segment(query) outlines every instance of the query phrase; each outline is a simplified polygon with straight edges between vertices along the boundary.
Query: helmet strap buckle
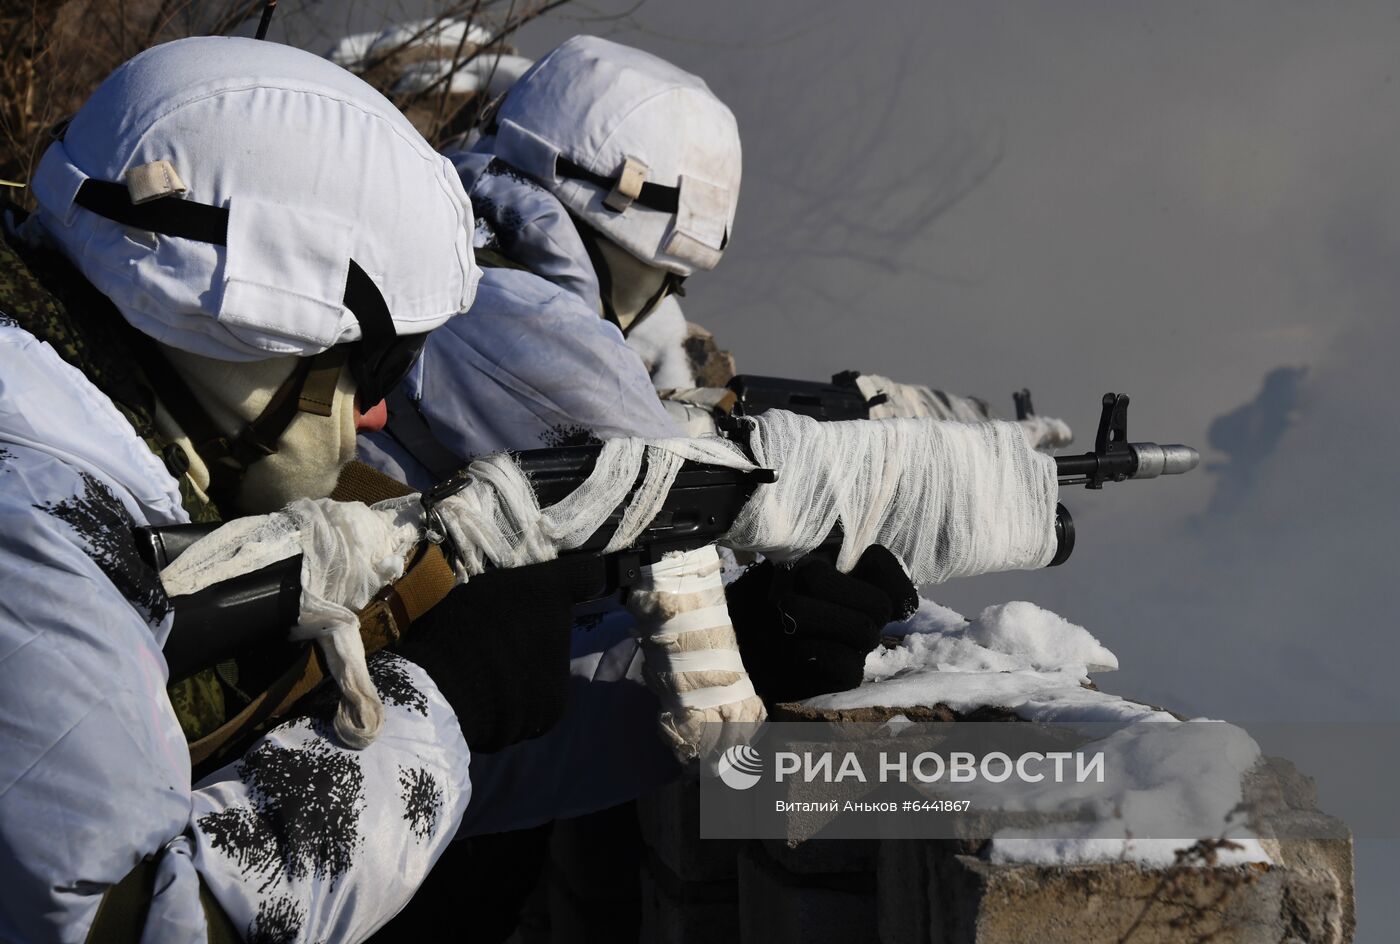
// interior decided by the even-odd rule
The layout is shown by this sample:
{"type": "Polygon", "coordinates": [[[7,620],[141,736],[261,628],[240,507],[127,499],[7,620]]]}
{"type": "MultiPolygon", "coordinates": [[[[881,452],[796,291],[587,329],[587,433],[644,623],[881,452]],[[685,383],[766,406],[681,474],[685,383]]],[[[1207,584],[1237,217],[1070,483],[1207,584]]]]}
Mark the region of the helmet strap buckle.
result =
{"type": "Polygon", "coordinates": [[[647,165],[635,158],[629,156],[625,160],[622,168],[611,190],[604,198],[603,202],[606,207],[616,212],[625,212],[641,194],[649,169],[647,165]]]}

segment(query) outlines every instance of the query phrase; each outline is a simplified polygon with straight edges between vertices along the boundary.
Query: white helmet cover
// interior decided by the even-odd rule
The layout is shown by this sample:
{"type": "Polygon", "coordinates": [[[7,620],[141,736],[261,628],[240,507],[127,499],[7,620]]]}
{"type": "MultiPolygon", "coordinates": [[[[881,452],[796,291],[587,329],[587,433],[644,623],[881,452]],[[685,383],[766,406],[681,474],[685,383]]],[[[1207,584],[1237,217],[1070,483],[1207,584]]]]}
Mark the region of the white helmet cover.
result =
{"type": "Polygon", "coordinates": [[[542,183],[582,220],[644,261],[684,276],[717,265],[733,223],[740,185],[741,149],[735,117],[700,78],[648,53],[591,36],[575,36],[541,59],[512,87],[497,115],[495,155],[542,183]]]}
{"type": "Polygon", "coordinates": [[[134,327],[166,344],[227,361],[314,354],[361,337],[360,323],[346,306],[347,280],[367,275],[382,296],[398,336],[427,332],[470,305],[479,275],[469,246],[473,223],[468,199],[451,164],[436,152],[389,101],[354,75],[313,54],[268,41],[203,36],[159,45],[125,63],[103,82],[44,155],[32,182],[41,226],[134,327]],[[90,178],[120,203],[129,199],[138,212],[210,210],[224,228],[223,243],[172,235],[158,227],[128,226],[88,209],[78,192],[90,178]]]}

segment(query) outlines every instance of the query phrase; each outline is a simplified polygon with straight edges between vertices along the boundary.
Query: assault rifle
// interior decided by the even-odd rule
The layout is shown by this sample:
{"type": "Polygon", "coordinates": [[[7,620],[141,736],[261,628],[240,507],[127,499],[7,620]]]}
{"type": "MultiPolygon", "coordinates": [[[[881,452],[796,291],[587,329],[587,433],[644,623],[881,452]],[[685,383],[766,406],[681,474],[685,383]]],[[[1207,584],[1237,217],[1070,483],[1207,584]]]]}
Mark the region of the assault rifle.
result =
{"type": "MultiPolygon", "coordinates": [[[[725,535],[757,486],[776,480],[772,470],[739,471],[686,461],[659,512],[629,549],[604,555],[603,551],[620,523],[630,495],[584,544],[560,555],[568,566],[576,604],[608,598],[636,584],[643,566],[672,551],[689,550],[711,544],[725,535]]],[[[297,556],[177,599],[175,624],[164,648],[172,682],[279,638],[299,617],[301,558],[297,556]]],[[[1095,490],[1105,483],[1183,473],[1195,467],[1199,455],[1190,446],[1127,442],[1127,395],[1106,394],[1094,452],[1055,458],[1060,485],[1081,484],[1095,490]]],[[[601,446],[591,445],[524,451],[513,455],[534,489],[541,508],[554,504],[573,492],[593,471],[601,446]]],[[[138,546],[147,563],[159,571],[217,525],[201,524],[137,529],[138,546]]],[[[1057,551],[1049,566],[1061,565],[1073,551],[1076,533],[1068,510],[1060,503],[1056,518],[1057,551]]],[[[423,494],[426,508],[462,485],[451,480],[423,494]]],[[[841,543],[841,534],[835,530],[817,552],[834,553],[841,543]]],[[[729,437],[740,440],[742,427],[737,421],[729,437]]],[[[491,579],[490,569],[472,580],[491,579]]]]}

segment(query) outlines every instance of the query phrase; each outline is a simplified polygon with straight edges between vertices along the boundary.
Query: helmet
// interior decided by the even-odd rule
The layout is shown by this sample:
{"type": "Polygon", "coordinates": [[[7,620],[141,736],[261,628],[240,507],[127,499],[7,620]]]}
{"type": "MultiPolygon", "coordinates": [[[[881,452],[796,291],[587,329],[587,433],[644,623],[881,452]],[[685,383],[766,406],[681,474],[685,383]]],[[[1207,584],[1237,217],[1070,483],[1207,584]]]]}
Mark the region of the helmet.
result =
{"type": "Polygon", "coordinates": [[[32,182],[40,227],[134,327],[162,343],[198,355],[233,361],[313,355],[344,344],[365,403],[372,403],[413,364],[425,333],[470,306],[479,274],[471,255],[471,207],[451,164],[434,150],[388,100],[352,74],[311,53],[266,41],[202,36],[159,45],[126,62],[104,81],[45,152],[32,182]]]}
{"type": "Polygon", "coordinates": [[[739,190],[741,155],[736,119],[701,79],[647,53],[591,36],[575,36],[541,59],[511,89],[496,114],[495,156],[542,183],[581,221],[644,262],[682,276],[717,265],[732,227],[739,190]]]}

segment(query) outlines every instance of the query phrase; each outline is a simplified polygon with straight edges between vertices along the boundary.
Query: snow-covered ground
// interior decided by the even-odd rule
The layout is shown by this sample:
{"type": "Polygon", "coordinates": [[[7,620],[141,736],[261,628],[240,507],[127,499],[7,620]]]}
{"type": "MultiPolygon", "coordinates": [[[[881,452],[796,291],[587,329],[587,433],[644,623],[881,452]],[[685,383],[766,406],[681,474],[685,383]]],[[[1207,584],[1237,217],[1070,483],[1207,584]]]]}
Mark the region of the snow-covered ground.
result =
{"type": "Polygon", "coordinates": [[[1242,778],[1259,759],[1259,748],[1244,730],[1202,718],[1181,724],[1170,713],[1084,686],[1090,673],[1116,670],[1119,660],[1085,629],[1031,603],[1013,602],[989,607],[973,620],[925,599],[910,621],[891,625],[886,633],[900,637],[897,646],[877,649],[867,660],[865,682],[855,690],[812,698],[806,704],[815,708],[908,707],[942,704],[962,713],[990,705],[1008,709],[1028,721],[1064,723],[1113,723],[1117,729],[1081,750],[1104,750],[1109,771],[1103,782],[1071,785],[1009,781],[996,787],[999,808],[1057,814],[1092,812],[1091,821],[997,832],[989,849],[992,861],[1046,864],[1073,864],[1125,860],[1156,867],[1173,865],[1176,851],[1200,838],[1229,837],[1242,848],[1221,850],[1221,863],[1270,861],[1266,851],[1230,816],[1242,799],[1242,778]],[[1175,839],[1133,838],[1170,835],[1173,822],[1218,823],[1212,835],[1175,839]]]}

